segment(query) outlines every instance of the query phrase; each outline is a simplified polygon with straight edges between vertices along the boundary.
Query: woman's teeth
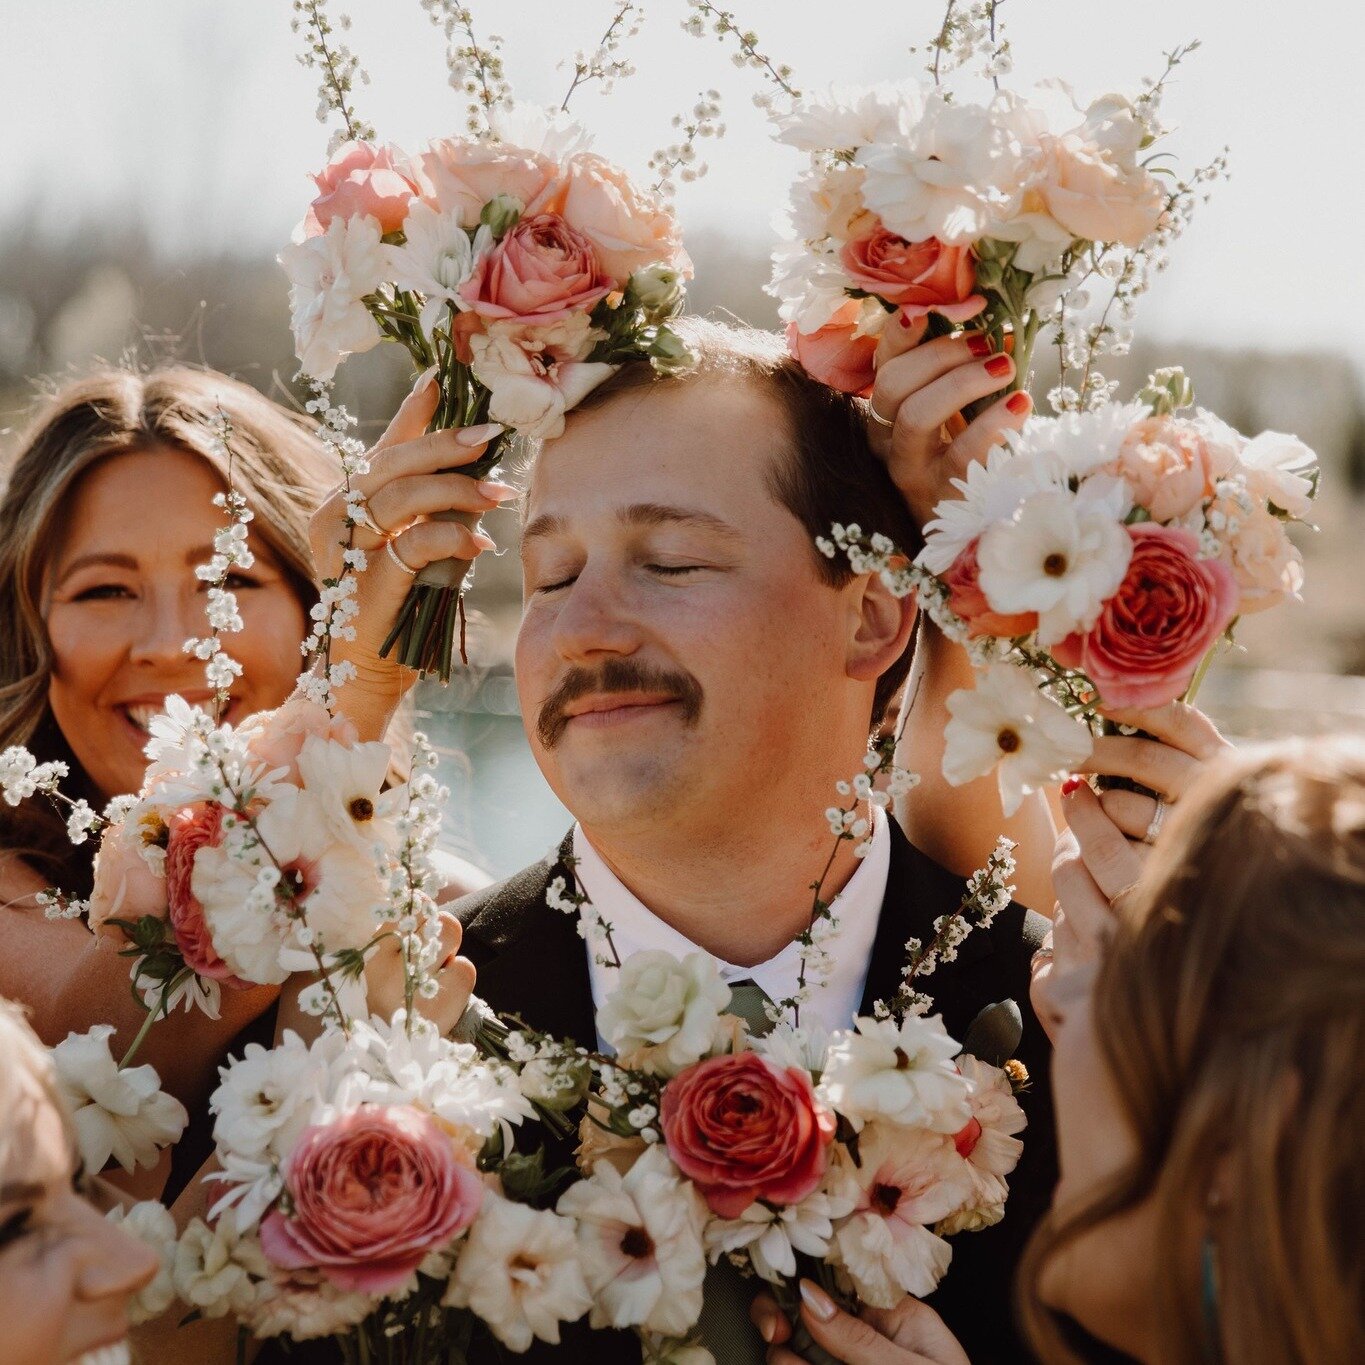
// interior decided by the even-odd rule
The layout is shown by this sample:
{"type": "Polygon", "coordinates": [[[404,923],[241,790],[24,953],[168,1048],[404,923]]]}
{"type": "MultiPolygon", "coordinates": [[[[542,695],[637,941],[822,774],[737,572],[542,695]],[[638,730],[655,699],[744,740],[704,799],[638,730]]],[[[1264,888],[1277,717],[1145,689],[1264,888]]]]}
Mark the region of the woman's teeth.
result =
{"type": "Polygon", "coordinates": [[[74,1365],[131,1365],[131,1357],[128,1343],[124,1341],[89,1352],[78,1358],[74,1365]]]}
{"type": "Polygon", "coordinates": [[[151,718],[162,713],[163,707],[157,704],[130,704],[123,709],[131,722],[145,733],[150,733],[149,727],[151,718]]]}

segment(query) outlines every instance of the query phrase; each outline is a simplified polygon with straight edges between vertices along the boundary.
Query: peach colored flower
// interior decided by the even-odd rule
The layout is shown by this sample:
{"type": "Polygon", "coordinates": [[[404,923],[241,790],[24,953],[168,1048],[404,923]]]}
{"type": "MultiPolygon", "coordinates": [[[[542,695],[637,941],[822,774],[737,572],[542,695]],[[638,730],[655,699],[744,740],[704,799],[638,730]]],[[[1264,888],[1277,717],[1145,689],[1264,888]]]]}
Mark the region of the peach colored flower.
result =
{"type": "Polygon", "coordinates": [[[1196,425],[1167,416],[1155,416],[1138,421],[1123,442],[1116,460],[1107,470],[1127,481],[1135,503],[1148,511],[1154,521],[1165,523],[1186,515],[1211,494],[1214,480],[1213,455],[1196,425]]]}
{"type": "Polygon", "coordinates": [[[1261,506],[1248,511],[1230,499],[1215,499],[1209,509],[1209,518],[1221,522],[1229,529],[1220,536],[1223,542],[1222,562],[1230,569],[1240,591],[1239,609],[1245,615],[1272,607],[1289,598],[1299,598],[1304,579],[1302,555],[1290,539],[1285,524],[1261,506]]]}
{"type": "Polygon", "coordinates": [[[130,820],[112,826],[103,833],[95,860],[93,889],[89,901],[88,924],[93,932],[121,936],[122,932],[107,923],[112,919],[135,921],[148,914],[164,920],[168,912],[165,874],[154,869],[143,855],[147,831],[143,825],[130,820]]]}
{"type": "Polygon", "coordinates": [[[298,785],[300,781],[297,760],[306,740],[313,735],[348,745],[358,743],[358,734],[353,724],[340,714],[333,717],[324,706],[296,694],[275,710],[258,713],[245,719],[238,728],[239,735],[246,738],[248,751],[253,759],[272,769],[285,768],[285,780],[298,785]]]}
{"type": "Polygon", "coordinates": [[[555,207],[572,226],[592,243],[603,270],[622,287],[634,271],[660,262],[678,269],[687,279],[692,275],[692,263],[682,244],[680,229],[674,214],[661,200],[637,187],[623,170],[593,153],[578,153],[566,163],[564,179],[555,196],[555,207]]]}
{"type": "Polygon", "coordinates": [[[795,322],[789,323],[787,331],[788,349],[812,378],[835,389],[865,397],[871,394],[875,377],[874,358],[878,343],[877,335],[862,334],[860,327],[862,309],[860,301],[850,299],[837,310],[829,322],[812,333],[802,333],[795,322]]]}
{"type": "Polygon", "coordinates": [[[878,223],[870,233],[844,245],[841,260],[853,286],[900,308],[907,318],[917,318],[935,312],[952,322],[964,322],[985,307],[985,297],[975,292],[975,265],[970,246],[945,246],[934,238],[910,244],[878,223]]]}
{"type": "Polygon", "coordinates": [[[549,157],[499,142],[479,142],[464,138],[433,139],[415,158],[415,179],[422,198],[442,212],[456,212],[465,227],[476,227],[485,204],[502,194],[521,202],[524,214],[533,215],[545,207],[559,172],[558,164],[549,157]]]}
{"type": "Polygon", "coordinates": [[[557,214],[545,213],[522,218],[478,263],[458,294],[471,310],[488,319],[509,319],[531,323],[547,323],[563,319],[575,312],[589,312],[613,287],[613,281],[600,270],[592,243],[557,214]]]}
{"type": "Polygon", "coordinates": [[[362,141],[348,141],[338,149],[321,173],[312,177],[320,194],[312,201],[305,223],[305,234],[311,236],[323,233],[334,218],[346,219],[361,214],[375,217],[384,233],[394,232],[401,227],[416,190],[408,160],[400,150],[391,144],[378,146],[362,141]]]}
{"type": "Polygon", "coordinates": [[[1041,140],[1041,174],[1035,184],[1051,216],[1068,231],[1085,240],[1137,246],[1156,228],[1164,211],[1165,197],[1159,183],[1142,168],[1125,169],[1097,145],[1074,132],[1059,136],[1045,135],[1041,140]]]}
{"type": "Polygon", "coordinates": [[[994,612],[980,587],[977,548],[980,536],[963,549],[942,578],[949,589],[949,608],[967,623],[970,637],[987,635],[1011,638],[1030,633],[1038,627],[1038,617],[1036,611],[1011,614],[994,612]]]}

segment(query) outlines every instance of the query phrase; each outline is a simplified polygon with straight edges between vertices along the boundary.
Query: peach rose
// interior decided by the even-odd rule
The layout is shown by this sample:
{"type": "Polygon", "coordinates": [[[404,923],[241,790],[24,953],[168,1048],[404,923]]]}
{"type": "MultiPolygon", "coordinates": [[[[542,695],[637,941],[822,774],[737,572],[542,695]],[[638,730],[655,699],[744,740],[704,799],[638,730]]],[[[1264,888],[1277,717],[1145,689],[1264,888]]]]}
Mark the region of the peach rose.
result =
{"type": "Polygon", "coordinates": [[[794,1067],[783,1068],[751,1051],[708,1058],[680,1072],[663,1090],[660,1121],[668,1151],[676,1165],[696,1184],[712,1211],[722,1218],[737,1218],[757,1199],[778,1206],[797,1203],[811,1193],[824,1177],[836,1125],[835,1115],[817,1101],[807,1073],[794,1067]]]}
{"type": "Polygon", "coordinates": [[[123,822],[107,829],[102,836],[95,860],[93,888],[89,900],[88,924],[92,932],[122,935],[108,922],[114,919],[134,921],[148,915],[164,920],[168,913],[165,875],[151,867],[142,852],[148,831],[139,823],[123,822]]]}
{"type": "Polygon", "coordinates": [[[273,1209],[260,1224],[260,1247],[269,1261],[284,1270],[318,1269],[341,1290],[382,1296],[401,1285],[431,1251],[445,1247],[474,1221],[482,1204],[484,1187],[476,1171],[459,1159],[451,1136],[428,1115],[407,1106],[366,1105],[329,1123],[310,1126],[300,1135],[286,1163],[284,1178],[292,1209],[289,1215],[273,1209]]]}
{"type": "Polygon", "coordinates": [[[1117,458],[1108,471],[1126,480],[1136,504],[1146,509],[1154,521],[1165,523],[1186,515],[1211,494],[1214,480],[1213,455],[1196,425],[1166,416],[1154,416],[1137,422],[1124,439],[1117,458]]]}
{"type": "Polygon", "coordinates": [[[1063,666],[1082,669],[1098,688],[1104,707],[1111,709],[1143,709],[1163,705],[1183,695],[1202,659],[1237,613],[1239,593],[1231,571],[1221,561],[1198,559],[1198,539],[1189,531],[1147,523],[1128,527],[1133,546],[1128,570],[1116,594],[1105,603],[1096,622],[1086,635],[1073,634],[1053,647],[1054,656],[1063,666]]]}
{"type": "Polygon", "coordinates": [[[949,589],[949,608],[967,623],[970,637],[995,636],[1012,638],[1030,633],[1038,627],[1037,612],[1010,614],[998,613],[992,609],[979,585],[979,566],[977,558],[978,537],[965,548],[941,578],[949,589]]]}
{"type": "Polygon", "coordinates": [[[243,720],[238,728],[238,734],[246,738],[248,751],[253,759],[272,769],[286,769],[285,780],[297,785],[301,784],[297,761],[305,741],[313,735],[350,746],[358,742],[358,733],[352,723],[342,715],[330,715],[325,706],[296,694],[275,710],[258,713],[243,720]]]}
{"type": "Polygon", "coordinates": [[[536,214],[545,207],[559,171],[557,163],[544,155],[497,142],[481,142],[460,138],[432,140],[415,158],[415,179],[422,198],[442,212],[455,212],[464,227],[476,227],[485,204],[502,194],[521,202],[524,214],[536,214]]]}
{"type": "Polygon", "coordinates": [[[677,269],[688,279],[692,275],[692,263],[682,244],[679,225],[671,210],[655,196],[639,189],[621,169],[594,154],[580,153],[569,159],[553,205],[574,229],[591,241],[603,270],[622,288],[633,271],[661,262],[677,269]]]}
{"type": "Polygon", "coordinates": [[[224,808],[216,803],[196,803],[177,812],[171,817],[165,864],[165,887],[169,918],[178,947],[188,966],[201,976],[219,981],[232,988],[245,989],[249,984],[234,975],[215,949],[204,916],[203,907],[191,888],[196,855],[203,847],[216,847],[221,841],[221,824],[224,808]]]}
{"type": "Polygon", "coordinates": [[[1157,180],[1141,168],[1126,171],[1096,145],[1075,133],[1042,138],[1041,178],[1036,186],[1051,216],[1071,234],[1090,241],[1137,246],[1154,230],[1164,213],[1165,196],[1157,180]]]}
{"type": "Polygon", "coordinates": [[[953,322],[962,322],[976,315],[985,305],[985,297],[975,292],[975,265],[970,246],[946,246],[934,238],[910,244],[878,223],[869,234],[847,243],[841,250],[841,260],[854,286],[900,308],[907,319],[915,319],[935,312],[953,322]]]}
{"type": "Polygon", "coordinates": [[[614,287],[612,280],[601,272],[592,244],[556,214],[546,213],[521,219],[492,250],[485,254],[459,292],[471,310],[488,319],[510,319],[540,324],[561,320],[576,312],[587,312],[614,287]]]}
{"type": "Polygon", "coordinates": [[[1230,500],[1217,499],[1209,507],[1211,518],[1220,513],[1230,530],[1223,535],[1223,554],[1220,562],[1229,568],[1240,591],[1239,608],[1243,615],[1258,612],[1300,595],[1304,579],[1301,553],[1290,539],[1285,524],[1263,507],[1248,512],[1230,500]]]}
{"type": "Polygon", "coordinates": [[[401,227],[416,190],[407,158],[393,145],[378,146],[362,141],[348,141],[341,146],[321,173],[312,177],[319,191],[305,220],[305,232],[307,236],[321,235],[334,218],[346,219],[358,215],[369,215],[378,220],[383,233],[396,231],[401,227]]]}
{"type": "Polygon", "coordinates": [[[795,322],[787,327],[787,348],[812,378],[838,390],[864,397],[871,395],[875,377],[874,360],[879,338],[874,335],[858,335],[858,325],[862,312],[860,301],[851,299],[840,306],[829,322],[813,333],[802,333],[795,322]]]}

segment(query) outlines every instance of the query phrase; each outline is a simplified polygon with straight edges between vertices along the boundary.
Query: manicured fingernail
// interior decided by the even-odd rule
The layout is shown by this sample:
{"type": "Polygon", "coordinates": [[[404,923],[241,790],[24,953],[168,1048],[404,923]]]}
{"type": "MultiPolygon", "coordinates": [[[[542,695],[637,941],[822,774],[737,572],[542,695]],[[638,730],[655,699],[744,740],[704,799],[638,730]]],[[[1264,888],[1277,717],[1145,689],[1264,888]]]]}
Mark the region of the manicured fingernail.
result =
{"type": "Polygon", "coordinates": [[[903,311],[898,314],[898,319],[901,327],[907,330],[911,328],[916,319],[911,317],[903,311]]]}
{"type": "Polygon", "coordinates": [[[438,373],[437,366],[431,366],[419,376],[414,386],[413,396],[421,396],[426,394],[436,382],[438,373]]]}
{"type": "Polygon", "coordinates": [[[990,354],[992,350],[990,339],[982,333],[972,333],[967,340],[967,345],[970,353],[973,357],[982,358],[990,354]]]}
{"type": "Polygon", "coordinates": [[[460,430],[456,435],[456,443],[465,447],[472,448],[488,443],[505,429],[500,423],[486,423],[460,430]]]}
{"type": "Polygon", "coordinates": [[[774,1341],[776,1325],[771,1315],[767,1313],[759,1313],[758,1329],[764,1342],[770,1344],[774,1341]]]}
{"type": "Polygon", "coordinates": [[[992,377],[1000,377],[1009,373],[1012,365],[1010,358],[1005,355],[997,355],[986,361],[984,365],[985,372],[992,377]]]}
{"type": "Polygon", "coordinates": [[[482,532],[473,532],[472,537],[473,543],[482,550],[493,551],[496,547],[496,542],[482,532]]]}
{"type": "Polygon", "coordinates": [[[1086,778],[1080,775],[1072,774],[1062,784],[1061,789],[1062,795],[1068,795],[1076,791],[1087,784],[1086,778]]]}
{"type": "Polygon", "coordinates": [[[1006,401],[1005,407],[1014,415],[1021,415],[1029,411],[1032,406],[1032,400],[1026,392],[1020,391],[1010,396],[1006,401]]]}
{"type": "Polygon", "coordinates": [[[802,1298],[809,1311],[820,1321],[827,1322],[832,1319],[837,1310],[837,1306],[825,1292],[812,1282],[806,1279],[801,1279],[799,1287],[802,1298]]]}
{"type": "Polygon", "coordinates": [[[498,482],[489,480],[490,481],[480,481],[477,485],[480,492],[489,500],[499,503],[507,502],[519,496],[517,488],[498,482]]]}

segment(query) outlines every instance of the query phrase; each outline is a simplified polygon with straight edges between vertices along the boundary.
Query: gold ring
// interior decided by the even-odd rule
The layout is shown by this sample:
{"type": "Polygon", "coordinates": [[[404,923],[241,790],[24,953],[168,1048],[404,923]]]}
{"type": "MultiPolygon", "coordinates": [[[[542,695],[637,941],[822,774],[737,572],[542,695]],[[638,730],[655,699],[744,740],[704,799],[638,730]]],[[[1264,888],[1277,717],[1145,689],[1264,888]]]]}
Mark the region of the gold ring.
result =
{"type": "Polygon", "coordinates": [[[407,575],[415,577],[418,571],[405,563],[395,550],[393,539],[388,539],[385,546],[387,553],[397,567],[407,575]]]}
{"type": "Polygon", "coordinates": [[[362,527],[386,539],[392,534],[384,528],[378,524],[369,505],[368,499],[361,499],[353,514],[353,520],[362,527]]]}
{"type": "Polygon", "coordinates": [[[1161,829],[1169,803],[1164,798],[1157,796],[1154,814],[1147,828],[1142,837],[1142,842],[1149,845],[1155,843],[1161,829]]]}
{"type": "Polygon", "coordinates": [[[878,412],[873,402],[869,399],[868,404],[868,413],[875,422],[884,427],[890,428],[894,427],[894,420],[886,418],[878,412]]]}
{"type": "Polygon", "coordinates": [[[1116,910],[1120,901],[1136,889],[1139,884],[1139,880],[1135,880],[1107,899],[1111,910],[1116,910]]]}

